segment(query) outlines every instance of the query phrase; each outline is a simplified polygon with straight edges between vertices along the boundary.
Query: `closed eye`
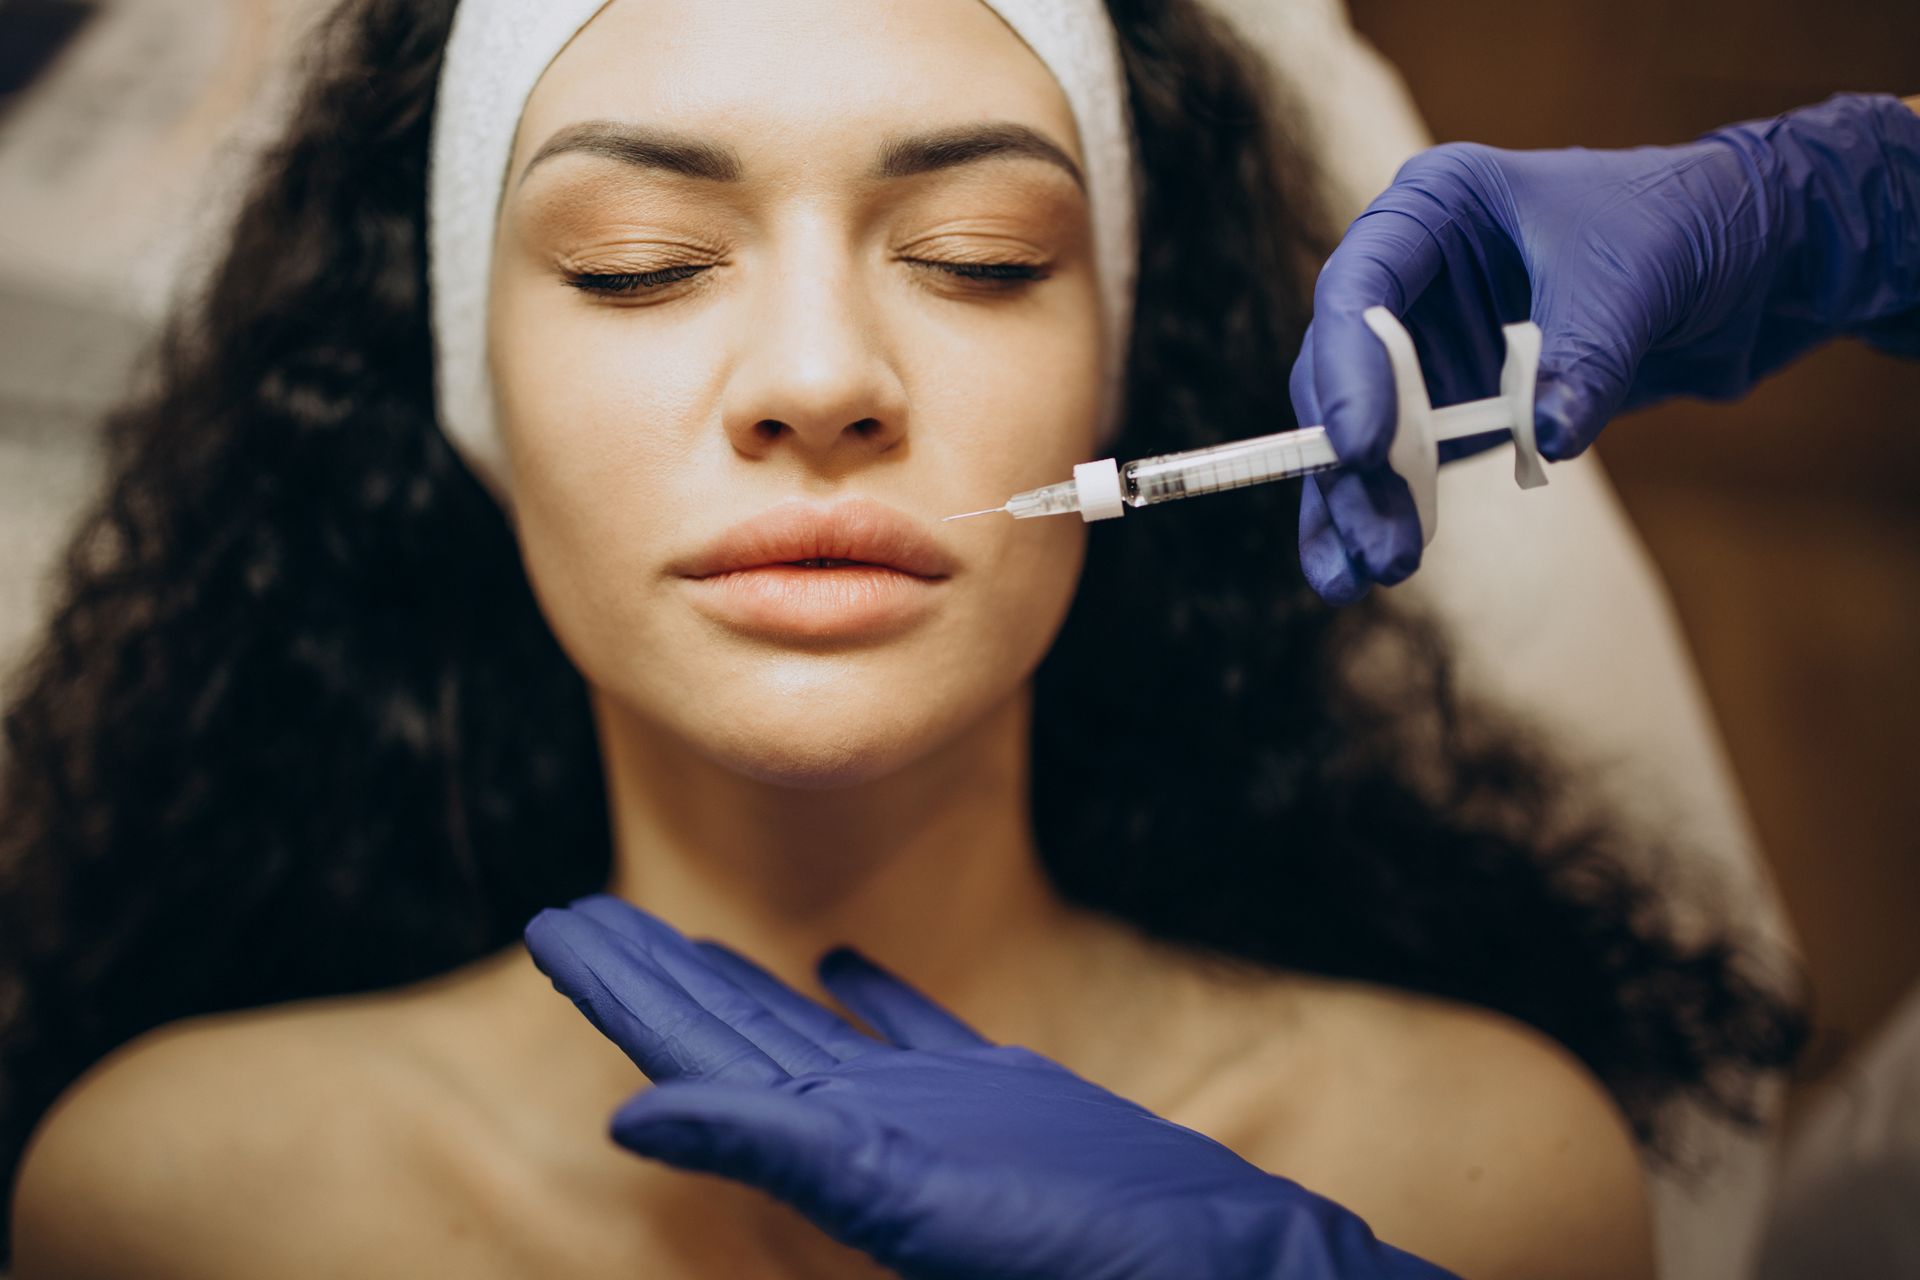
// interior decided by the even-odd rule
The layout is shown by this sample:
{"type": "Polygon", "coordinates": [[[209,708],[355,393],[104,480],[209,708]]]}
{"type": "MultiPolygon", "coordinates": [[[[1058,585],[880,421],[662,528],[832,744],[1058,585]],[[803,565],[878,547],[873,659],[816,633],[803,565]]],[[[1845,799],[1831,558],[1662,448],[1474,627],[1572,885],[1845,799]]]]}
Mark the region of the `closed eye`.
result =
{"type": "Polygon", "coordinates": [[[914,259],[902,259],[913,264],[933,268],[958,277],[989,282],[1028,282],[1046,278],[1047,273],[1044,267],[1026,263],[1009,262],[961,263],[914,259]]]}
{"type": "Polygon", "coordinates": [[[683,265],[655,271],[631,273],[594,273],[569,275],[565,280],[569,285],[590,293],[615,294],[632,294],[660,288],[692,278],[709,269],[709,265],[683,265]]]}
{"type": "MultiPolygon", "coordinates": [[[[577,273],[566,276],[566,284],[586,292],[607,295],[632,295],[660,289],[691,279],[711,269],[711,264],[688,264],[655,271],[623,273],[577,273]]],[[[1016,262],[990,262],[962,263],[908,258],[901,261],[939,271],[952,276],[1004,288],[1044,279],[1048,273],[1042,265],[1016,262]]]]}

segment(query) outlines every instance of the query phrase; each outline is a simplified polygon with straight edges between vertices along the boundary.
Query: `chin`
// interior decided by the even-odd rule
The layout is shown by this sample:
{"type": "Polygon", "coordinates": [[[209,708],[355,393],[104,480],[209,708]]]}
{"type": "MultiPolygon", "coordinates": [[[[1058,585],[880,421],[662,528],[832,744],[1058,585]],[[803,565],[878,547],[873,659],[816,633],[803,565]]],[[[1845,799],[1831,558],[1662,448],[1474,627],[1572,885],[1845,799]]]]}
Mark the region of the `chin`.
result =
{"type": "Polygon", "coordinates": [[[856,787],[895,772],[925,752],[925,744],[892,733],[863,733],[860,725],[840,727],[816,725],[809,730],[756,733],[732,733],[709,745],[709,754],[724,767],[740,775],[769,785],[798,790],[832,790],[856,787]]]}
{"type": "Polygon", "coordinates": [[[725,759],[722,763],[743,777],[768,786],[797,791],[827,791],[851,789],[889,775],[900,767],[900,762],[890,756],[853,750],[835,752],[789,753],[773,757],[764,752],[749,758],[725,759]]]}
{"type": "Polygon", "coordinates": [[[682,723],[682,728],[713,760],[742,775],[774,785],[817,791],[855,786],[892,773],[937,748],[973,717],[946,691],[925,679],[898,679],[851,664],[829,663],[839,670],[821,671],[816,662],[797,671],[765,672],[747,685],[735,684],[724,698],[713,700],[705,723],[682,723]]]}

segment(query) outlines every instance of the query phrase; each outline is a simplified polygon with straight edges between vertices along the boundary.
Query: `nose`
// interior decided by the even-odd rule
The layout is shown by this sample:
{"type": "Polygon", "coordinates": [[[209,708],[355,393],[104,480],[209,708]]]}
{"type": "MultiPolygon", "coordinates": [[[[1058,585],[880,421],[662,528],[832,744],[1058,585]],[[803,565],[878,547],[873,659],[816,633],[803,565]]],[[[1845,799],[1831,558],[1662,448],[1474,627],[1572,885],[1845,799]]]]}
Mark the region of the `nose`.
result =
{"type": "Polygon", "coordinates": [[[748,457],[770,456],[784,447],[807,455],[815,465],[851,464],[896,446],[906,435],[906,395],[885,337],[885,327],[864,275],[845,253],[815,243],[770,267],[753,293],[741,334],[741,347],[725,394],[723,420],[735,450],[748,457]]]}

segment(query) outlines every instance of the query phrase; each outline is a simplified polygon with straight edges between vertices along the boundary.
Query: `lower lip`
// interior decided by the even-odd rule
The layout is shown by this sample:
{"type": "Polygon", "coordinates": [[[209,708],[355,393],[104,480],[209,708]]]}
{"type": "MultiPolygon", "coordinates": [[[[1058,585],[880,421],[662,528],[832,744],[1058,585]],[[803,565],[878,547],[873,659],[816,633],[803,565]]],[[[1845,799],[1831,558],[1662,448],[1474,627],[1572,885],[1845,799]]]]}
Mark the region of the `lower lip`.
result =
{"type": "Polygon", "coordinates": [[[769,565],[688,580],[696,608],[717,621],[744,631],[794,638],[834,638],[894,633],[920,621],[937,606],[943,579],[923,578],[881,566],[848,566],[809,568],[787,565],[769,565]]]}

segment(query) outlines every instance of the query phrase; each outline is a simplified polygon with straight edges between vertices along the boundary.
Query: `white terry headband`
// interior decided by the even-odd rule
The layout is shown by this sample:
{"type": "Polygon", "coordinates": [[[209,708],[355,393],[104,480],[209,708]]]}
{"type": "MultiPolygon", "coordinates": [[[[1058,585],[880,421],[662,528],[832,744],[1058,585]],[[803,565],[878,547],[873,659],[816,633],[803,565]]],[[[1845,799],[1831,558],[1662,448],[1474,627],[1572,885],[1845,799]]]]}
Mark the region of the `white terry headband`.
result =
{"type": "MultiPolygon", "coordinates": [[[[507,453],[497,428],[486,363],[486,322],[492,249],[513,141],[526,100],[551,60],[609,0],[461,0],[456,11],[438,84],[429,161],[428,204],[429,289],[440,429],[500,503],[508,506],[511,490],[507,453]]],[[[1118,40],[1102,0],[983,0],[1039,57],[1061,85],[1076,121],[1088,189],[1103,328],[1103,382],[1097,441],[1106,444],[1118,426],[1137,272],[1135,163],[1118,40]]]]}

